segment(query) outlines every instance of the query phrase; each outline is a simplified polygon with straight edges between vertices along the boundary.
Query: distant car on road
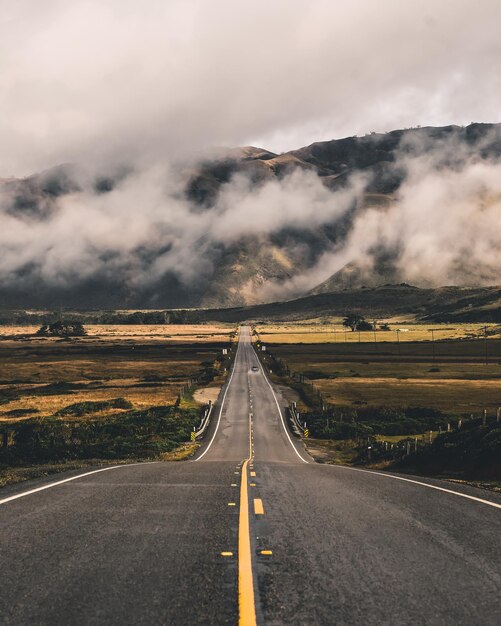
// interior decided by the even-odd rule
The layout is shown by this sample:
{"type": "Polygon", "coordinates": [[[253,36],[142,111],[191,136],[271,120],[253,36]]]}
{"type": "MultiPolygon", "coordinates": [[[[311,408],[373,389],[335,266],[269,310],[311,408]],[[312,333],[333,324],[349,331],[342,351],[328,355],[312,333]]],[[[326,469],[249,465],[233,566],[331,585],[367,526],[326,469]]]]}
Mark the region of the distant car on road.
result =
{"type": "Polygon", "coordinates": [[[258,366],[252,366],[251,370],[254,371],[259,371],[259,370],[258,366]]]}

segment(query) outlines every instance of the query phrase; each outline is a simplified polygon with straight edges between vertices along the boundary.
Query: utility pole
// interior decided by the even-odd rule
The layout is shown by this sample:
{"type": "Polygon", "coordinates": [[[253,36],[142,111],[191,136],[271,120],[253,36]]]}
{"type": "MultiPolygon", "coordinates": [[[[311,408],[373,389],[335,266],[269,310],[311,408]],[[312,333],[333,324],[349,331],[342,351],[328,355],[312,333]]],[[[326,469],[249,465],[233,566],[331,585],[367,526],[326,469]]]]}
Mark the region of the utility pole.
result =
{"type": "Polygon", "coordinates": [[[485,358],[485,365],[488,365],[488,354],[487,335],[487,326],[484,326],[484,338],[485,358]]]}
{"type": "Polygon", "coordinates": [[[434,333],[434,329],[430,329],[431,334],[432,338],[432,358],[434,364],[435,362],[435,346],[434,333]]]}
{"type": "Polygon", "coordinates": [[[398,354],[400,357],[401,353],[400,348],[400,343],[399,339],[400,331],[398,328],[396,331],[397,339],[398,354]]]}

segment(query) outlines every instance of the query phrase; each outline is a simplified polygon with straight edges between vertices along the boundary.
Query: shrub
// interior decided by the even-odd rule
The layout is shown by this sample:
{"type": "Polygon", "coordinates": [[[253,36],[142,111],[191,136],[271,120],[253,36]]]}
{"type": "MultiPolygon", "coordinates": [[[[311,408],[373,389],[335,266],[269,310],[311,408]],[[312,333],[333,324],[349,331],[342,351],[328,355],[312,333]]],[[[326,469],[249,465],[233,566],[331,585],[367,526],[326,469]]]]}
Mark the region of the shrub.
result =
{"type": "Polygon", "coordinates": [[[398,467],[410,468],[415,471],[433,474],[457,474],[472,478],[501,480],[501,424],[496,422],[483,426],[481,420],[473,420],[464,424],[463,428],[437,436],[431,445],[423,450],[404,458],[398,463],[398,467]]]}
{"type": "Polygon", "coordinates": [[[445,427],[452,418],[438,410],[421,407],[406,407],[398,408],[376,407],[363,407],[357,406],[357,408],[337,407],[332,407],[326,412],[313,411],[302,414],[302,418],[306,421],[314,437],[325,438],[350,438],[354,435],[358,437],[366,434],[397,435],[417,435],[429,430],[437,430],[441,427],[445,427]],[[356,428],[351,430],[344,427],[340,427],[339,424],[356,424],[356,428]]]}
{"type": "Polygon", "coordinates": [[[181,443],[189,440],[192,427],[199,422],[200,415],[198,409],[181,409],[170,406],[159,406],[144,410],[137,410],[104,419],[91,419],[81,422],[67,422],[55,417],[45,418],[36,418],[16,423],[4,423],[0,425],[0,432],[7,432],[13,444],[0,449],[0,463],[15,465],[26,463],[55,462],[77,459],[99,458],[104,459],[131,458],[150,458],[171,450],[181,443]]]}
{"type": "Polygon", "coordinates": [[[356,329],[358,331],[369,331],[373,330],[373,325],[369,322],[362,320],[357,324],[356,329]]]}
{"type": "Polygon", "coordinates": [[[132,403],[124,398],[120,397],[111,400],[101,401],[84,401],[70,405],[58,411],[55,415],[58,416],[82,416],[91,413],[98,412],[109,409],[129,409],[133,408],[132,403]]]}
{"type": "Polygon", "coordinates": [[[63,337],[76,337],[85,336],[87,333],[82,323],[78,321],[65,321],[67,322],[58,321],[47,325],[45,324],[41,326],[35,335],[44,336],[52,337],[50,336],[63,337]]]}

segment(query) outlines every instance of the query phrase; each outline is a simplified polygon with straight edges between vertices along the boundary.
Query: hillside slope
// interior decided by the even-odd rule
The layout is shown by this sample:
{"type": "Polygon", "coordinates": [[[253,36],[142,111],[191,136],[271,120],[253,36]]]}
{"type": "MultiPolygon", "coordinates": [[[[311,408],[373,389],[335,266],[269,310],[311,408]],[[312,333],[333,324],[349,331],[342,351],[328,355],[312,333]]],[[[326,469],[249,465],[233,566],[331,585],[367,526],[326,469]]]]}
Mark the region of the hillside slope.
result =
{"type": "MultiPolygon", "coordinates": [[[[353,245],[353,231],[374,215],[387,215],[392,226],[391,210],[404,182],[417,175],[409,170],[409,159],[432,163],[433,171],[460,172],[466,162],[494,164],[501,162],[501,125],[473,124],[467,127],[416,128],[315,143],[281,155],[256,147],[221,149],[187,162],[173,164],[169,171],[168,196],[150,199],[149,180],[129,166],[111,167],[98,172],[69,163],[23,179],[0,179],[0,215],[12,234],[4,244],[9,255],[0,260],[0,307],[148,308],[197,306],[218,307],[248,305],[310,293],[315,294],[404,282],[434,287],[406,274],[408,267],[402,261],[402,244],[388,243],[386,233],[364,249],[364,235],[358,234],[353,245]],[[92,229],[92,219],[102,219],[108,234],[103,236],[99,223],[92,229]],[[86,223],[81,217],[88,211],[92,218],[86,223]],[[139,225],[129,233],[131,220],[139,225]],[[136,235],[144,230],[143,240],[136,235]]],[[[486,252],[484,265],[460,250],[461,258],[451,259],[453,283],[466,286],[498,284],[498,262],[486,252]]],[[[479,189],[479,204],[499,201],[487,189],[479,189]]]]}
{"type": "Polygon", "coordinates": [[[386,285],[374,288],[349,290],[311,295],[288,301],[216,310],[194,311],[187,319],[211,319],[232,322],[267,320],[298,320],[316,318],[324,316],[344,316],[351,312],[360,314],[370,319],[383,319],[396,316],[411,316],[422,321],[449,322],[486,322],[501,323],[501,287],[473,288],[446,287],[434,289],[422,289],[405,284],[399,285],[386,285]]]}

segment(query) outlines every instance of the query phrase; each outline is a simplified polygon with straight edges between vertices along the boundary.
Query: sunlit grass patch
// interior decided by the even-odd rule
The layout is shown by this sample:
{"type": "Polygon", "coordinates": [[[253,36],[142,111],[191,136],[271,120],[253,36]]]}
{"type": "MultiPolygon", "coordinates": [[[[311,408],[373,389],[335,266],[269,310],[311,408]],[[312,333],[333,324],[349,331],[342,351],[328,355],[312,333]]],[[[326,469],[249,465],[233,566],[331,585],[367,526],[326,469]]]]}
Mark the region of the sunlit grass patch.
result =
{"type": "Polygon", "coordinates": [[[430,380],[414,379],[400,380],[385,378],[341,378],[333,380],[317,380],[316,385],[329,403],[354,407],[359,406],[368,406],[407,407],[418,406],[429,407],[458,415],[468,413],[481,414],[485,409],[494,414],[501,403],[501,386],[498,380],[430,380]]]}

